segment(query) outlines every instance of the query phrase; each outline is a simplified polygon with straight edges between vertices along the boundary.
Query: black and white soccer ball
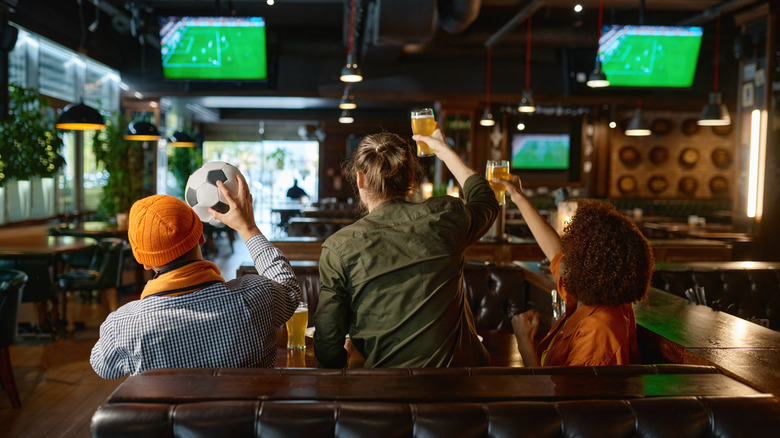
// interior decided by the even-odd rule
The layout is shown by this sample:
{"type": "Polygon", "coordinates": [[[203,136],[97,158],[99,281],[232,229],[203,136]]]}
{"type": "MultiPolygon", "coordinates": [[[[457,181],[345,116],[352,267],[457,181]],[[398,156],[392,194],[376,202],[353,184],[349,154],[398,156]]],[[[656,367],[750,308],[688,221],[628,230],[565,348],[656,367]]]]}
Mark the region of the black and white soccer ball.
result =
{"type": "Polygon", "coordinates": [[[215,182],[221,180],[231,194],[237,193],[236,175],[241,173],[234,165],[221,161],[210,161],[195,171],[188,179],[185,191],[185,199],[188,205],[191,206],[201,220],[214,226],[224,225],[209,213],[208,209],[212,207],[220,213],[226,213],[230,208],[215,182]]]}

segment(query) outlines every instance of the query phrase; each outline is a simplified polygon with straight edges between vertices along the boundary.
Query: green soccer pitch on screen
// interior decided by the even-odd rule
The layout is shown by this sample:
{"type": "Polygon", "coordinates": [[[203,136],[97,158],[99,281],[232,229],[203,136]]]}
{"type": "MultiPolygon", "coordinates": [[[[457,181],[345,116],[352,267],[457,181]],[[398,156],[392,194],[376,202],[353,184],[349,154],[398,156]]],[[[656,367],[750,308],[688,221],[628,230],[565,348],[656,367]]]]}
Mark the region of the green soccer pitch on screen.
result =
{"type": "Polygon", "coordinates": [[[614,25],[604,27],[599,40],[598,58],[601,62],[602,70],[612,86],[625,87],[691,87],[693,82],[702,38],[702,27],[690,26],[662,26],[614,25]]]}
{"type": "Polygon", "coordinates": [[[267,80],[267,61],[265,20],[261,17],[162,17],[160,21],[161,50],[163,74],[166,79],[194,80],[267,80]]]}

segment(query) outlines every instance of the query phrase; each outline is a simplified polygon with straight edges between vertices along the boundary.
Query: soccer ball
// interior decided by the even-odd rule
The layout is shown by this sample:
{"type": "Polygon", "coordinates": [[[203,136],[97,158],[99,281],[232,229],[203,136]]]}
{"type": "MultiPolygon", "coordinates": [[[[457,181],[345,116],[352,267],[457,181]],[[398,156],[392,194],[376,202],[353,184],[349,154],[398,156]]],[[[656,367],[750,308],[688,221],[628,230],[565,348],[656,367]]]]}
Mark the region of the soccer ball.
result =
{"type": "Polygon", "coordinates": [[[203,222],[216,226],[224,225],[209,213],[208,209],[212,207],[220,213],[225,213],[229,210],[229,206],[217,186],[215,181],[222,181],[232,195],[237,191],[236,175],[241,173],[234,165],[220,161],[209,161],[194,172],[188,179],[185,191],[185,200],[203,222]]]}

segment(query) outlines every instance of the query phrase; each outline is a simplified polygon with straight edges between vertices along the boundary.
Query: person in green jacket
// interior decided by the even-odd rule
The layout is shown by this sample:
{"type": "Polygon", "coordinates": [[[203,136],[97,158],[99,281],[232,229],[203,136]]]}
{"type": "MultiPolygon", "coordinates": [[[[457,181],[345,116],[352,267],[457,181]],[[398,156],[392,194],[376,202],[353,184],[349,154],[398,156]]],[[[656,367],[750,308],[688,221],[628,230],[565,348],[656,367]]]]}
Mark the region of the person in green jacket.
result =
{"type": "Polygon", "coordinates": [[[489,364],[489,355],[477,336],[472,314],[462,286],[465,251],[489,229],[499,212],[499,206],[488,182],[465,164],[446,143],[441,131],[437,129],[431,136],[414,135],[414,141],[424,141],[431,146],[462,187],[465,201],[451,196],[432,197],[420,203],[409,202],[406,197],[419,187],[422,172],[412,145],[397,135],[385,132],[365,137],[345,167],[367,213],[364,217],[335,233],[323,243],[319,265],[321,292],[315,314],[314,352],[319,367],[340,368],[347,364],[346,334],[354,347],[365,359],[364,367],[409,367],[483,366],[489,364]]]}

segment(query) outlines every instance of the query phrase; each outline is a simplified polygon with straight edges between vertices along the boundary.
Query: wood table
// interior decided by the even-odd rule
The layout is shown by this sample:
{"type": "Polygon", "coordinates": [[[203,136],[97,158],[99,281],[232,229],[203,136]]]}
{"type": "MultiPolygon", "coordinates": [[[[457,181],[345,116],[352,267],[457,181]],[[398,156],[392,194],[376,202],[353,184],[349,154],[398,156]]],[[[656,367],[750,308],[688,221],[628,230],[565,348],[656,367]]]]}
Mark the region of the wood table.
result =
{"type": "MultiPolygon", "coordinates": [[[[648,357],[652,360],[666,360],[673,363],[715,366],[724,373],[767,393],[780,394],[780,333],[729,314],[691,303],[680,297],[651,287],[647,301],[634,304],[634,309],[643,357],[648,357]]],[[[547,290],[555,288],[555,281],[548,271],[541,269],[538,263],[522,262],[516,264],[525,269],[525,280],[547,290]]]]}
{"type": "Polygon", "coordinates": [[[88,237],[62,236],[49,236],[47,224],[38,226],[18,227],[0,229],[0,258],[11,261],[20,268],[24,261],[32,259],[48,268],[43,272],[28,272],[29,277],[25,295],[32,285],[52,291],[50,295],[45,291],[33,291],[46,298],[37,302],[38,328],[44,331],[50,331],[53,327],[53,321],[59,320],[58,309],[58,297],[52,292],[56,276],[61,273],[61,266],[60,259],[62,255],[89,249],[96,245],[96,240],[88,237]],[[49,318],[47,307],[48,300],[52,302],[53,316],[49,318]]]}
{"type": "MultiPolygon", "coordinates": [[[[512,367],[523,367],[523,362],[517,348],[516,340],[512,331],[494,330],[477,331],[483,338],[483,343],[490,354],[490,361],[489,366],[512,367]]],[[[314,355],[312,338],[306,337],[306,348],[297,350],[286,349],[287,333],[285,327],[277,328],[277,354],[275,367],[280,368],[294,367],[299,368],[317,368],[316,361],[314,355]]],[[[362,368],[364,360],[354,348],[350,348],[347,368],[362,368]]]]}

